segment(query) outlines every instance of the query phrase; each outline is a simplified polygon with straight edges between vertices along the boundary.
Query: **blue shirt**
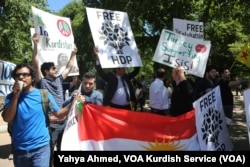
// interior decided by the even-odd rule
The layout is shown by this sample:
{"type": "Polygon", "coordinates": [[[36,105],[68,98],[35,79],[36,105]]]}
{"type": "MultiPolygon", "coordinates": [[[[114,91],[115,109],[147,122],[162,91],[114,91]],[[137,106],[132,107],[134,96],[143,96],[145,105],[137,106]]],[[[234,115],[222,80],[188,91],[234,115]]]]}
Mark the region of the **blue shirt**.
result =
{"type": "MultiPolygon", "coordinates": [[[[18,101],[16,114],[13,120],[12,139],[14,149],[26,150],[30,150],[38,148],[47,145],[50,141],[50,137],[48,127],[46,123],[46,118],[45,114],[43,110],[41,96],[39,89],[34,88],[33,90],[27,93],[21,93],[18,101]]],[[[48,93],[48,98],[51,105],[50,111],[56,112],[60,109],[59,107],[50,93],[48,93]]],[[[5,107],[7,107],[11,100],[12,94],[8,94],[5,100],[5,107]]]]}
{"type": "MultiPolygon", "coordinates": [[[[81,95],[84,95],[86,99],[86,103],[96,104],[98,105],[102,105],[103,103],[103,94],[96,90],[92,90],[92,91],[88,93],[84,92],[83,88],[81,91],[81,95]]],[[[77,90],[75,91],[71,94],[71,97],[67,98],[64,103],[63,106],[64,107],[69,104],[69,103],[73,101],[73,97],[74,93],[77,93],[77,90]]]]}

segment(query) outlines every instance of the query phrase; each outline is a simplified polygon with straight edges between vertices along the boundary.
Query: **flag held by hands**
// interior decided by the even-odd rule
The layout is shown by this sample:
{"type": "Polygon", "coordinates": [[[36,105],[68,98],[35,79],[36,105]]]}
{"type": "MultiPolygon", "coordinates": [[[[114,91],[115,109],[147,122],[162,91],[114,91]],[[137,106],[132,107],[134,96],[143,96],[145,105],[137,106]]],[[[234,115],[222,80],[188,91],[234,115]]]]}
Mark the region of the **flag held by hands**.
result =
{"type": "Polygon", "coordinates": [[[78,120],[78,131],[80,143],[80,150],[169,150],[198,150],[200,149],[197,136],[195,122],[195,114],[194,110],[191,111],[178,117],[171,117],[156,115],[158,114],[136,112],[91,104],[84,105],[82,115],[79,115],[78,120]]]}
{"type": "Polygon", "coordinates": [[[237,60],[242,63],[249,67],[250,67],[250,56],[249,51],[248,42],[246,42],[240,53],[237,55],[236,60],[237,60]]]}

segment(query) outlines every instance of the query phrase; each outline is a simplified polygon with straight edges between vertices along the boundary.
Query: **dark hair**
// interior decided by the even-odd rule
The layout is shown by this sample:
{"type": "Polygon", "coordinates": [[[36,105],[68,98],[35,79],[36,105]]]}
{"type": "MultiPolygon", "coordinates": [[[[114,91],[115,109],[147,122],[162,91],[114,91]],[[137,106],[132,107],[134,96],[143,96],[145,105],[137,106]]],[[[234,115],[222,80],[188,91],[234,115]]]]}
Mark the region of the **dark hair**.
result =
{"type": "Polygon", "coordinates": [[[95,74],[92,72],[86,72],[83,76],[82,80],[83,79],[86,78],[90,79],[91,78],[96,78],[95,74]]]}
{"type": "Polygon", "coordinates": [[[214,69],[216,70],[216,67],[212,65],[207,65],[205,72],[209,72],[214,69]]]}
{"type": "Polygon", "coordinates": [[[32,80],[33,78],[32,85],[33,86],[34,86],[36,81],[36,72],[33,68],[33,67],[27,64],[22,64],[24,63],[16,65],[15,69],[12,71],[12,78],[15,79],[15,77],[17,70],[18,70],[25,67],[29,69],[32,80]]]}
{"type": "Polygon", "coordinates": [[[45,76],[46,75],[45,70],[49,70],[53,67],[55,67],[55,66],[54,62],[44,62],[41,66],[40,70],[41,70],[43,76],[45,76]]]}
{"type": "Polygon", "coordinates": [[[165,69],[161,68],[160,67],[157,71],[156,76],[157,78],[161,78],[165,77],[166,74],[165,69]]]}
{"type": "Polygon", "coordinates": [[[224,72],[225,70],[229,70],[229,68],[225,67],[221,67],[223,68],[219,68],[218,72],[219,70],[219,74],[225,73],[224,72]]]}

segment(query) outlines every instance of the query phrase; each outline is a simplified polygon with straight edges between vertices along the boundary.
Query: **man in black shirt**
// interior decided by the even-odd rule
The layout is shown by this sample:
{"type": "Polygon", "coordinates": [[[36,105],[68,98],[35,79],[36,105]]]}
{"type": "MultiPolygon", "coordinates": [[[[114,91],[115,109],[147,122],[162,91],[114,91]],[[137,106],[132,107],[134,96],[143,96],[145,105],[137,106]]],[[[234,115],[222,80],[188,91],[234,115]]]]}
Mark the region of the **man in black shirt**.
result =
{"type": "Polygon", "coordinates": [[[233,95],[231,89],[231,88],[235,88],[243,84],[245,84],[249,83],[249,80],[242,80],[230,81],[230,72],[228,68],[223,68],[219,70],[220,76],[219,80],[218,78],[218,83],[220,86],[221,96],[224,112],[226,117],[226,121],[228,125],[230,125],[232,121],[233,114],[233,110],[234,100],[233,95]]]}
{"type": "Polygon", "coordinates": [[[178,116],[185,113],[191,111],[193,108],[192,102],[194,101],[193,90],[191,83],[186,79],[185,74],[184,68],[181,66],[176,67],[178,68],[173,69],[172,73],[173,81],[173,92],[171,98],[170,116],[178,116]]]}

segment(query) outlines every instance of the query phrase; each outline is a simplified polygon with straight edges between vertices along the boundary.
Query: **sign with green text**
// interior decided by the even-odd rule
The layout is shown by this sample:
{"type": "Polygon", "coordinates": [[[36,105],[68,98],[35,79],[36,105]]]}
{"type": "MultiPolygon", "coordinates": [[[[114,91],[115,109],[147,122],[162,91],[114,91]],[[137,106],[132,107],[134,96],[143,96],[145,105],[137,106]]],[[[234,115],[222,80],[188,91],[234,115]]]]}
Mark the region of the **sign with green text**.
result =
{"type": "MultiPolygon", "coordinates": [[[[40,60],[39,64],[46,62],[54,62],[59,75],[66,67],[71,55],[71,53],[74,48],[74,38],[72,29],[70,19],[66,17],[57,16],[41,10],[34,7],[32,7],[32,12],[34,20],[34,32],[38,34],[39,38],[38,49],[38,53],[40,60]]],[[[75,58],[74,65],[69,75],[70,76],[79,75],[78,64],[75,58]]]]}
{"type": "Polygon", "coordinates": [[[153,57],[153,61],[175,68],[181,64],[184,68],[187,74],[192,74],[199,77],[203,77],[205,70],[210,50],[211,46],[211,45],[210,41],[205,41],[185,36],[179,34],[169,30],[165,29],[163,29],[156,49],[155,53],[153,57]]]}

